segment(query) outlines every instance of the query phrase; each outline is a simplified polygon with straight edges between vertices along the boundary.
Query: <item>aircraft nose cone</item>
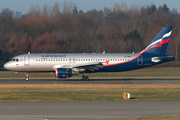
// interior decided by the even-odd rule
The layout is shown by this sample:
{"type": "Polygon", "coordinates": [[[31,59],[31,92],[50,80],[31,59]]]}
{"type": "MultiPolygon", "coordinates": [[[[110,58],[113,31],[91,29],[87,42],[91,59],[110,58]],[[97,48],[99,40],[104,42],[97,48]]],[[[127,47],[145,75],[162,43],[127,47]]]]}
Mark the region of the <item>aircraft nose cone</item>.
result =
{"type": "Polygon", "coordinates": [[[11,66],[7,63],[5,63],[4,66],[4,68],[8,70],[10,67],[11,66]]]}

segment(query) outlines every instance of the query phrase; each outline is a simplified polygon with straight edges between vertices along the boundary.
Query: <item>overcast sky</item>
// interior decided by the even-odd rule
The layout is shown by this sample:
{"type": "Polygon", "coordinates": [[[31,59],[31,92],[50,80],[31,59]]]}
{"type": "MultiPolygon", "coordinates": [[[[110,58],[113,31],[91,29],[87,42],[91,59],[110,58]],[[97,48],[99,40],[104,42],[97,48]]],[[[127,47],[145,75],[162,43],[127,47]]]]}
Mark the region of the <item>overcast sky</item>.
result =
{"type": "MultiPolygon", "coordinates": [[[[145,6],[150,5],[153,3],[158,7],[163,4],[166,3],[168,7],[169,7],[171,11],[173,8],[178,9],[179,12],[180,10],[179,8],[180,4],[180,0],[65,0],[69,2],[72,1],[75,3],[76,3],[78,10],[82,10],[85,12],[89,11],[87,10],[95,9],[99,10],[105,8],[103,7],[113,8],[113,5],[116,3],[120,3],[118,4],[125,3],[130,9],[130,6],[135,5],[145,6]]],[[[36,6],[37,4],[41,6],[41,7],[46,4],[47,6],[51,5],[53,6],[55,2],[58,2],[59,4],[63,4],[64,0],[0,0],[0,11],[4,8],[8,8],[11,10],[15,11],[19,11],[25,14],[27,13],[31,6],[36,6]]]]}

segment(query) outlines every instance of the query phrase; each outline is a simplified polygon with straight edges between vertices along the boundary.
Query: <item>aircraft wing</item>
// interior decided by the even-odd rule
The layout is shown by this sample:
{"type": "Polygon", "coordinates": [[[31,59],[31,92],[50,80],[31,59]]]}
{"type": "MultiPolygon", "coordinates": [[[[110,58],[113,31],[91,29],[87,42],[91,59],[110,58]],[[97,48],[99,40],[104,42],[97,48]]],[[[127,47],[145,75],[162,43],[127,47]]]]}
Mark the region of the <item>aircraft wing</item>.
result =
{"type": "Polygon", "coordinates": [[[78,70],[76,71],[82,71],[87,70],[93,72],[95,70],[99,70],[97,69],[102,68],[103,62],[91,62],[89,63],[80,64],[74,65],[66,65],[60,66],[62,65],[57,65],[53,66],[53,69],[60,68],[73,68],[78,70]]]}
{"type": "Polygon", "coordinates": [[[94,72],[92,71],[99,69],[100,67],[101,69],[103,64],[100,62],[89,62],[91,63],[80,64],[72,66],[72,68],[77,68],[84,69],[90,71],[91,71],[94,72]]]}

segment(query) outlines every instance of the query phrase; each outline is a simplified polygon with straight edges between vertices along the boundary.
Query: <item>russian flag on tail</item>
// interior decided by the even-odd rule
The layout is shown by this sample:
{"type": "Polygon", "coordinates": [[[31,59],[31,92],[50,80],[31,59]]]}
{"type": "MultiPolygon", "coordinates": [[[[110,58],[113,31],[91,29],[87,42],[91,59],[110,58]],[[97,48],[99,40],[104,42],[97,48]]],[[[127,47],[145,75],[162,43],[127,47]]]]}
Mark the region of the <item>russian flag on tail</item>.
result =
{"type": "Polygon", "coordinates": [[[161,30],[150,43],[142,52],[141,50],[141,54],[146,53],[160,54],[165,55],[166,53],[167,48],[170,38],[172,31],[172,26],[166,26],[161,29],[161,30]]]}

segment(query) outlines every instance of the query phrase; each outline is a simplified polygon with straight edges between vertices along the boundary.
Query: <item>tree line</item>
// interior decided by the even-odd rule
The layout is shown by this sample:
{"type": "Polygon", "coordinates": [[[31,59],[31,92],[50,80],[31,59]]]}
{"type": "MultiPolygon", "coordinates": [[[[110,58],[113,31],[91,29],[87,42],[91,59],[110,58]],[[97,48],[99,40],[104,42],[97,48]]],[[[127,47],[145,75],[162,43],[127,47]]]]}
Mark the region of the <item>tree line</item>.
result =
{"type": "Polygon", "coordinates": [[[125,3],[120,4],[116,3],[113,8],[108,8],[106,7],[100,10],[93,9],[86,12],[84,12],[77,7],[75,3],[66,1],[61,5],[57,2],[52,6],[45,5],[41,8],[38,4],[37,6],[32,6],[27,14],[23,15],[19,12],[13,11],[7,8],[2,10],[0,14],[0,65],[2,68],[2,65],[16,55],[30,52],[33,53],[102,53],[104,50],[107,53],[116,53],[139,52],[145,48],[155,36],[163,26],[173,26],[173,30],[170,42],[169,43],[167,54],[176,56],[176,61],[178,61],[180,57],[179,53],[180,51],[180,45],[178,40],[180,37],[179,31],[180,33],[180,15],[176,9],[170,10],[166,4],[161,6],[157,7],[153,4],[146,6],[141,7],[134,5],[128,8],[125,3]]]}

